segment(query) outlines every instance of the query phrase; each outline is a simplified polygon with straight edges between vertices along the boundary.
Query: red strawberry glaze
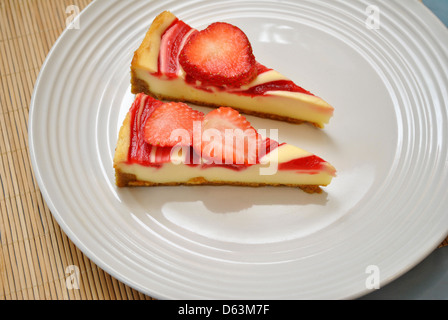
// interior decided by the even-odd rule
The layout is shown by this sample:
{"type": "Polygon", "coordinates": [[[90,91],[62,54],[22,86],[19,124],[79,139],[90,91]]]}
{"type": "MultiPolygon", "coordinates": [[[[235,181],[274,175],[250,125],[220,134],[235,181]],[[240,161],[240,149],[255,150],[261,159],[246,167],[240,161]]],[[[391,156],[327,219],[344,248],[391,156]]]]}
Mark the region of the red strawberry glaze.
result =
{"type": "MultiPolygon", "coordinates": [[[[265,94],[267,91],[273,91],[277,90],[293,92],[297,92],[306,94],[313,95],[312,93],[295,84],[292,80],[277,80],[274,81],[263,83],[252,87],[244,91],[240,91],[239,93],[253,96],[265,94]]],[[[257,62],[257,72],[258,70],[257,76],[262,75],[260,74],[273,70],[257,62]]]]}
{"type": "Polygon", "coordinates": [[[178,57],[182,48],[190,36],[197,32],[197,30],[195,30],[180,20],[176,19],[165,31],[162,36],[158,63],[158,76],[164,75],[171,79],[176,78],[180,67],[178,57]]]}
{"type": "Polygon", "coordinates": [[[144,130],[146,121],[153,111],[164,103],[144,94],[138,94],[129,112],[130,114],[130,126],[131,130],[130,139],[130,144],[128,156],[128,164],[139,164],[147,166],[156,166],[162,163],[170,161],[170,154],[171,148],[167,147],[163,148],[160,147],[156,149],[155,160],[154,162],[151,158],[151,153],[153,146],[144,142],[144,130]]]}
{"type": "Polygon", "coordinates": [[[288,162],[282,163],[280,163],[278,169],[280,170],[284,170],[305,171],[305,169],[308,173],[310,170],[314,172],[311,172],[316,174],[322,171],[323,167],[323,163],[325,163],[325,161],[319,157],[314,155],[306,157],[305,157],[292,160],[288,162]]]}
{"type": "Polygon", "coordinates": [[[267,93],[265,92],[272,91],[280,91],[297,92],[306,94],[313,95],[312,93],[295,84],[292,80],[277,80],[275,81],[268,82],[258,85],[254,86],[248,89],[249,90],[234,92],[236,93],[246,95],[254,96],[263,95],[267,93]]]}
{"type": "MultiPolygon", "coordinates": [[[[156,147],[145,142],[144,137],[144,133],[146,121],[157,108],[164,103],[142,93],[137,95],[135,100],[129,111],[130,117],[130,144],[127,163],[153,167],[160,167],[165,163],[171,162],[170,158],[172,147],[156,147]]],[[[279,164],[279,170],[314,171],[311,173],[317,173],[323,169],[323,164],[325,161],[315,155],[292,160],[288,162],[279,164]]],[[[189,166],[200,166],[204,169],[216,167],[224,167],[232,170],[241,171],[251,166],[251,164],[242,165],[228,164],[198,164],[198,156],[192,147],[190,147],[189,154],[190,161],[189,166]]],[[[257,162],[258,164],[262,157],[271,152],[283,144],[271,139],[267,138],[262,143],[259,152],[257,162]]]]}

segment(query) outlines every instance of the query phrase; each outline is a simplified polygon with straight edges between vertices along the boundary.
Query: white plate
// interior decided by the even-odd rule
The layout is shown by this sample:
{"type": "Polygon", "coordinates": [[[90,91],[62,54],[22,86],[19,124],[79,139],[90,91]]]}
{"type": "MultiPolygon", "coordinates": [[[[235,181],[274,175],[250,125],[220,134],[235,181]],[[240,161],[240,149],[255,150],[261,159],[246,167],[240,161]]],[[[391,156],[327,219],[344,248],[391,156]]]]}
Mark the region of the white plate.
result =
{"type": "Polygon", "coordinates": [[[447,114],[448,84],[447,31],[437,19],[417,1],[377,1],[377,8],[369,6],[373,1],[108,1],[96,0],[79,17],[79,29],[65,30],[46,60],[35,87],[29,118],[29,139],[32,161],[41,190],[58,223],[74,243],[97,265],[118,279],[144,293],[162,299],[347,299],[359,297],[369,292],[368,287],[379,279],[381,286],[403,274],[429,254],[448,233],[448,121],[447,114]],[[130,61],[153,18],[166,8],[194,27],[202,28],[217,20],[230,22],[242,28],[251,39],[256,57],[261,62],[276,69],[327,100],[335,107],[335,116],[325,130],[248,117],[256,127],[262,129],[279,129],[280,140],[299,145],[327,159],[338,169],[338,176],[322,195],[310,195],[291,188],[197,187],[167,187],[118,190],[115,186],[112,160],[119,128],[133,98],[130,92],[130,61]]]}

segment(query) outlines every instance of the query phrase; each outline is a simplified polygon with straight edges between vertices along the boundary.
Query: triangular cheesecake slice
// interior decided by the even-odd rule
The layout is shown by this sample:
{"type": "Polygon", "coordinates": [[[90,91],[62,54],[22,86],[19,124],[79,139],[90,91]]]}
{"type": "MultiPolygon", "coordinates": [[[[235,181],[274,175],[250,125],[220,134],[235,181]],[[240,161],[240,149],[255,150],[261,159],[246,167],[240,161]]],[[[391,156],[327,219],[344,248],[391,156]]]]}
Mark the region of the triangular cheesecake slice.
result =
{"type": "Polygon", "coordinates": [[[262,137],[239,112],[228,107],[221,107],[204,114],[191,108],[187,104],[178,102],[162,102],[142,93],[136,96],[135,100],[127,114],[120,130],[114,160],[117,186],[204,185],[275,186],[283,186],[298,187],[309,193],[321,192],[321,186],[327,186],[335,175],[335,168],[329,163],[317,156],[300,148],[284,143],[279,143],[270,138],[262,137]]]}
{"type": "Polygon", "coordinates": [[[131,69],[132,92],[136,94],[143,92],[160,100],[182,101],[212,107],[228,106],[247,114],[295,123],[309,122],[320,128],[324,127],[332,117],[334,108],[321,98],[297,85],[290,79],[276,71],[261,64],[255,59],[249,40],[242,30],[227,23],[217,22],[200,31],[193,28],[168,11],[164,11],[155,18],[138,50],[134,54],[131,69]]]}

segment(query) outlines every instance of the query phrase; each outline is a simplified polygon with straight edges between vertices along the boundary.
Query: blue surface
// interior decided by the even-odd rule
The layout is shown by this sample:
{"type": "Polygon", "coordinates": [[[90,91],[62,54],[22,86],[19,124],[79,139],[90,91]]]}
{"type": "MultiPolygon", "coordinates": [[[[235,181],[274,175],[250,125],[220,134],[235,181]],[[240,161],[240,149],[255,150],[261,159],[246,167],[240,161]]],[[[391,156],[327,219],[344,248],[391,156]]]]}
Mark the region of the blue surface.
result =
{"type": "Polygon", "coordinates": [[[423,0],[423,2],[447,27],[448,25],[448,0],[423,0]]]}

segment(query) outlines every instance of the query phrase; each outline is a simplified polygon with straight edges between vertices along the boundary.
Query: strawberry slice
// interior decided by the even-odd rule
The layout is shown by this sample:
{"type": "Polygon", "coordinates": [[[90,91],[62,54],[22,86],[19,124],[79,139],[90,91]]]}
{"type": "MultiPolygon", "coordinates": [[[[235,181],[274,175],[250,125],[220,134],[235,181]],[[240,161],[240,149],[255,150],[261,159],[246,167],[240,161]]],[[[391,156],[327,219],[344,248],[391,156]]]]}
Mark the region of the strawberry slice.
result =
{"type": "Polygon", "coordinates": [[[192,146],[193,128],[194,121],[202,121],[204,114],[201,112],[194,110],[185,103],[177,102],[168,102],[161,105],[149,116],[145,124],[144,131],[144,140],[151,145],[165,147],[172,147],[179,145],[192,146]]]}
{"type": "Polygon", "coordinates": [[[210,25],[205,29],[194,34],[183,48],[179,57],[179,61],[186,74],[195,79],[201,81],[206,85],[223,86],[240,86],[253,80],[257,74],[257,66],[250,42],[244,32],[237,27],[227,23],[221,22],[217,22],[210,25]]]}
{"type": "Polygon", "coordinates": [[[205,160],[209,163],[222,164],[245,164],[247,165],[256,164],[258,160],[259,143],[261,142],[260,136],[247,120],[247,119],[234,109],[227,107],[221,107],[212,111],[205,115],[202,124],[202,136],[200,141],[194,140],[193,145],[197,153],[200,153],[205,160]]]}

